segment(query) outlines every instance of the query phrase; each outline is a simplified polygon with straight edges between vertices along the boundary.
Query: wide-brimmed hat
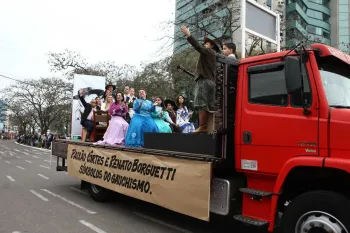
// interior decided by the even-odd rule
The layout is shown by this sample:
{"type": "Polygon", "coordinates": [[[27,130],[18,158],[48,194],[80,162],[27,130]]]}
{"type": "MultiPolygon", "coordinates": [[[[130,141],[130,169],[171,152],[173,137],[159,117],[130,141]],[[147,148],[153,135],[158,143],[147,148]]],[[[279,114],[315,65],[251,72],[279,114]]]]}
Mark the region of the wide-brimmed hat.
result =
{"type": "Polygon", "coordinates": [[[218,54],[220,51],[220,49],[218,45],[215,41],[210,39],[211,38],[205,37],[204,40],[204,44],[208,42],[212,44],[213,45],[212,49],[216,51],[218,54]]]}
{"type": "Polygon", "coordinates": [[[169,104],[171,104],[174,108],[175,110],[176,106],[176,105],[174,101],[170,99],[166,99],[164,102],[165,107],[169,104]]]}
{"type": "Polygon", "coordinates": [[[110,86],[114,87],[113,88],[114,91],[116,89],[116,85],[111,84],[107,84],[105,88],[106,89],[110,86]]]}

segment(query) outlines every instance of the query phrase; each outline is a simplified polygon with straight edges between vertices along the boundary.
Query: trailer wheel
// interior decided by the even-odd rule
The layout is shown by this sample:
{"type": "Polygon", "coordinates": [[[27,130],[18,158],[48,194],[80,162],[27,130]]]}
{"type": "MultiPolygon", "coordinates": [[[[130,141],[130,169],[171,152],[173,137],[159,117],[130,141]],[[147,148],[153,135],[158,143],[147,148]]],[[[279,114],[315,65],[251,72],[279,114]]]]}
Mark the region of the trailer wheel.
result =
{"type": "Polygon", "coordinates": [[[286,233],[350,233],[350,220],[348,217],[348,211],[350,208],[350,202],[345,196],[331,191],[310,191],[294,198],[285,211],[282,218],[281,232],[286,233]]]}
{"type": "Polygon", "coordinates": [[[111,192],[109,190],[94,184],[90,183],[88,186],[88,192],[92,198],[94,200],[98,202],[104,202],[108,200],[110,196],[111,192]]]}

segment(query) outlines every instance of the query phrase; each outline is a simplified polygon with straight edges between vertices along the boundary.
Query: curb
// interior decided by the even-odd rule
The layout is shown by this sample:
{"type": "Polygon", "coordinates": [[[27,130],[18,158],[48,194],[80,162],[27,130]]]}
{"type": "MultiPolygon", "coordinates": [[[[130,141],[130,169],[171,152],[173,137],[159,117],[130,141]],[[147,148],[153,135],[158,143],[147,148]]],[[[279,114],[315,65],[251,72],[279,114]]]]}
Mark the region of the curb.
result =
{"type": "Polygon", "coordinates": [[[35,149],[43,151],[49,152],[52,150],[46,149],[38,148],[31,146],[21,144],[15,141],[14,143],[21,146],[27,147],[33,149],[35,149]]]}

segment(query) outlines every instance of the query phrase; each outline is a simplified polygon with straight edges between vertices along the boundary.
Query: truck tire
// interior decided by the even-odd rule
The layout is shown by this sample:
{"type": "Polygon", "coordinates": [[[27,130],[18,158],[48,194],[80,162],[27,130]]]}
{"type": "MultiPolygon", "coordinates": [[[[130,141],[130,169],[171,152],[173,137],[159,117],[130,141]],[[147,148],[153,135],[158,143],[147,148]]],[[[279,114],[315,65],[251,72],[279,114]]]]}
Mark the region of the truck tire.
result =
{"type": "Polygon", "coordinates": [[[104,202],[108,200],[110,198],[111,192],[109,190],[94,184],[90,183],[86,186],[88,186],[88,192],[94,201],[100,202],[104,202]]]}
{"type": "Polygon", "coordinates": [[[291,203],[287,206],[282,218],[281,232],[286,233],[316,233],[321,232],[344,233],[350,233],[350,220],[348,217],[348,212],[350,208],[350,204],[349,199],[342,195],[331,191],[310,191],[294,198],[291,203]]]}

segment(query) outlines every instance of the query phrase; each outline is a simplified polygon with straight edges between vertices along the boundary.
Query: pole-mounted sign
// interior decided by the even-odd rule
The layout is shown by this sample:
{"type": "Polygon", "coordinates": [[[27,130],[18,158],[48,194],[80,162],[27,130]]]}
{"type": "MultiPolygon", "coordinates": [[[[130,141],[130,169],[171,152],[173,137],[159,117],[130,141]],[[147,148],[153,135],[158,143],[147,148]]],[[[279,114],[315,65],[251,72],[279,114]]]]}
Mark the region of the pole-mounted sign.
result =
{"type": "Polygon", "coordinates": [[[276,44],[277,48],[277,51],[280,51],[280,18],[279,14],[274,12],[267,8],[254,1],[250,0],[241,0],[241,24],[242,36],[241,41],[241,57],[244,58],[245,56],[245,48],[246,44],[245,42],[246,36],[246,32],[252,34],[272,43],[276,44]]]}

